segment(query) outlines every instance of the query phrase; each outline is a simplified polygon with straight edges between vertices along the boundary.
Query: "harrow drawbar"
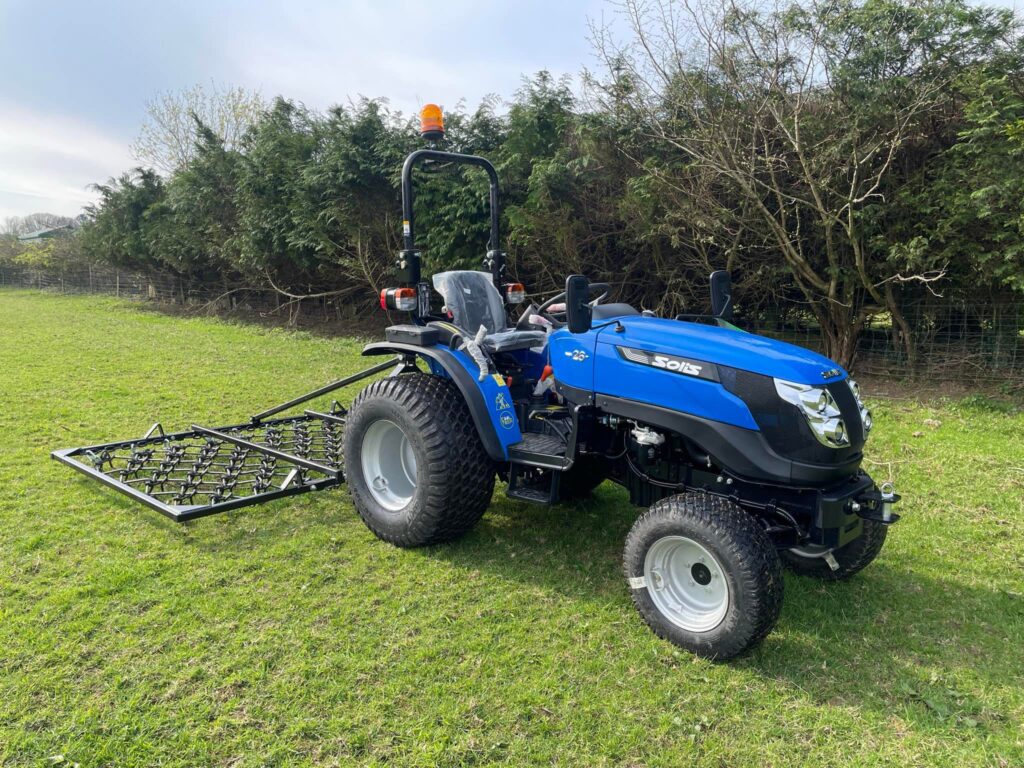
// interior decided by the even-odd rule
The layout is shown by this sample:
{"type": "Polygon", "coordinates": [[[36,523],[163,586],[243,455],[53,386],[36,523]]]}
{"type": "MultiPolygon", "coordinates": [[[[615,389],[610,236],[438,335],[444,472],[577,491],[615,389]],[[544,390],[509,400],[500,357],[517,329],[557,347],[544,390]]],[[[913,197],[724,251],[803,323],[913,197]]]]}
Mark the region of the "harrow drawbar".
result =
{"type": "Polygon", "coordinates": [[[389,360],[255,415],[246,423],[214,428],[193,424],[187,431],[166,434],[159,422],[138,439],[54,451],[50,456],[179,522],[297,494],[329,488],[344,483],[342,443],[346,411],[336,400],[326,412],[306,410],[300,415],[272,418],[280,413],[391,368],[396,361],[389,360]]]}

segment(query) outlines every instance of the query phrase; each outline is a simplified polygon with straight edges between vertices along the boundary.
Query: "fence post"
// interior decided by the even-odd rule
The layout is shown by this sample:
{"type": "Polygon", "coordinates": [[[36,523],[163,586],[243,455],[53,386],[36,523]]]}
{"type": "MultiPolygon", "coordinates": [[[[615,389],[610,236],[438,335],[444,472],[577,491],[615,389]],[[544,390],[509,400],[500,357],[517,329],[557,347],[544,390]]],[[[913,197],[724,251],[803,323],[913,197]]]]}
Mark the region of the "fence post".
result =
{"type": "Polygon", "coordinates": [[[120,277],[119,270],[115,270],[116,281],[115,294],[119,299],[120,293],[120,277]]]}

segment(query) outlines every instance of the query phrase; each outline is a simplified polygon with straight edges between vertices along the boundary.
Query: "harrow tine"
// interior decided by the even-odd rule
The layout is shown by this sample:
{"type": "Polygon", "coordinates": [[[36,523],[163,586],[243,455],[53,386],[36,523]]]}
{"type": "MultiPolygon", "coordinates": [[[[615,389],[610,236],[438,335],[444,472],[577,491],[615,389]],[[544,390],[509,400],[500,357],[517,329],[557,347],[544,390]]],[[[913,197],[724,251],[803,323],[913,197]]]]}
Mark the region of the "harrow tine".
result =
{"type": "Polygon", "coordinates": [[[166,435],[160,422],[155,422],[150,428],[143,436],[142,439],[146,439],[151,437],[156,431],[162,436],[166,435]]]}
{"type": "Polygon", "coordinates": [[[140,438],[53,452],[50,456],[179,522],[295,494],[329,488],[344,482],[341,466],[343,429],[348,411],[335,399],[326,412],[307,410],[301,415],[270,418],[305,402],[393,368],[396,360],[388,360],[253,416],[247,423],[213,428],[194,425],[187,431],[167,433],[158,421],[140,438]]]}

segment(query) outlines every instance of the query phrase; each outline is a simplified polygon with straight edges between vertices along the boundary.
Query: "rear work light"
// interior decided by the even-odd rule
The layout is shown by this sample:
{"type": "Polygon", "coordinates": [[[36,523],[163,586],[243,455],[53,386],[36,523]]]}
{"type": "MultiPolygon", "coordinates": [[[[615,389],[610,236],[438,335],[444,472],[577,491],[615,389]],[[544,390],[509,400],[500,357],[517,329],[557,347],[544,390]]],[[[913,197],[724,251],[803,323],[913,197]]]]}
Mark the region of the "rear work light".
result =
{"type": "Polygon", "coordinates": [[[524,285],[520,283],[513,283],[505,285],[507,303],[512,304],[519,304],[524,302],[526,298],[526,293],[524,285]]]}
{"type": "Polygon", "coordinates": [[[417,293],[415,288],[389,288],[381,291],[380,296],[380,307],[385,310],[414,311],[417,305],[417,293]]]}

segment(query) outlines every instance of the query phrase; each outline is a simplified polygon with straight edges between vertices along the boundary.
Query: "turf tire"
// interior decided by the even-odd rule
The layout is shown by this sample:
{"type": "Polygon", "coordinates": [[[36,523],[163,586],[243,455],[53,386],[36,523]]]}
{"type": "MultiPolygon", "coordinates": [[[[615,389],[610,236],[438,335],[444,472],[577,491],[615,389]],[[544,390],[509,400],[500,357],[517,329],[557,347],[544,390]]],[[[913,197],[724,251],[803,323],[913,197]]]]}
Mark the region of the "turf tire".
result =
{"type": "Polygon", "coordinates": [[[495,467],[482,444],[469,411],[459,390],[451,380],[422,373],[383,378],[367,386],[353,402],[347,420],[344,436],[345,475],[356,510],[369,529],[380,539],[401,547],[416,547],[455,539],[471,529],[487,510],[494,489],[495,467]],[[383,418],[398,425],[407,437],[416,460],[416,485],[411,499],[402,509],[392,511],[379,504],[370,491],[361,464],[362,440],[372,424],[383,418]]]}
{"type": "Polygon", "coordinates": [[[779,617],[783,599],[783,582],[781,564],[775,548],[764,530],[751,516],[729,500],[703,493],[685,493],[664,498],[653,505],[635,522],[627,537],[624,553],[624,572],[631,585],[645,575],[645,560],[650,547],[665,536],[683,536],[699,544],[713,555],[723,573],[729,588],[728,609],[718,625],[706,631],[695,632],[685,629],[662,613],[650,595],[651,585],[631,587],[632,599],[641,616],[658,636],[700,656],[711,659],[724,660],[741,654],[754,646],[770,632],[779,617]]]}

